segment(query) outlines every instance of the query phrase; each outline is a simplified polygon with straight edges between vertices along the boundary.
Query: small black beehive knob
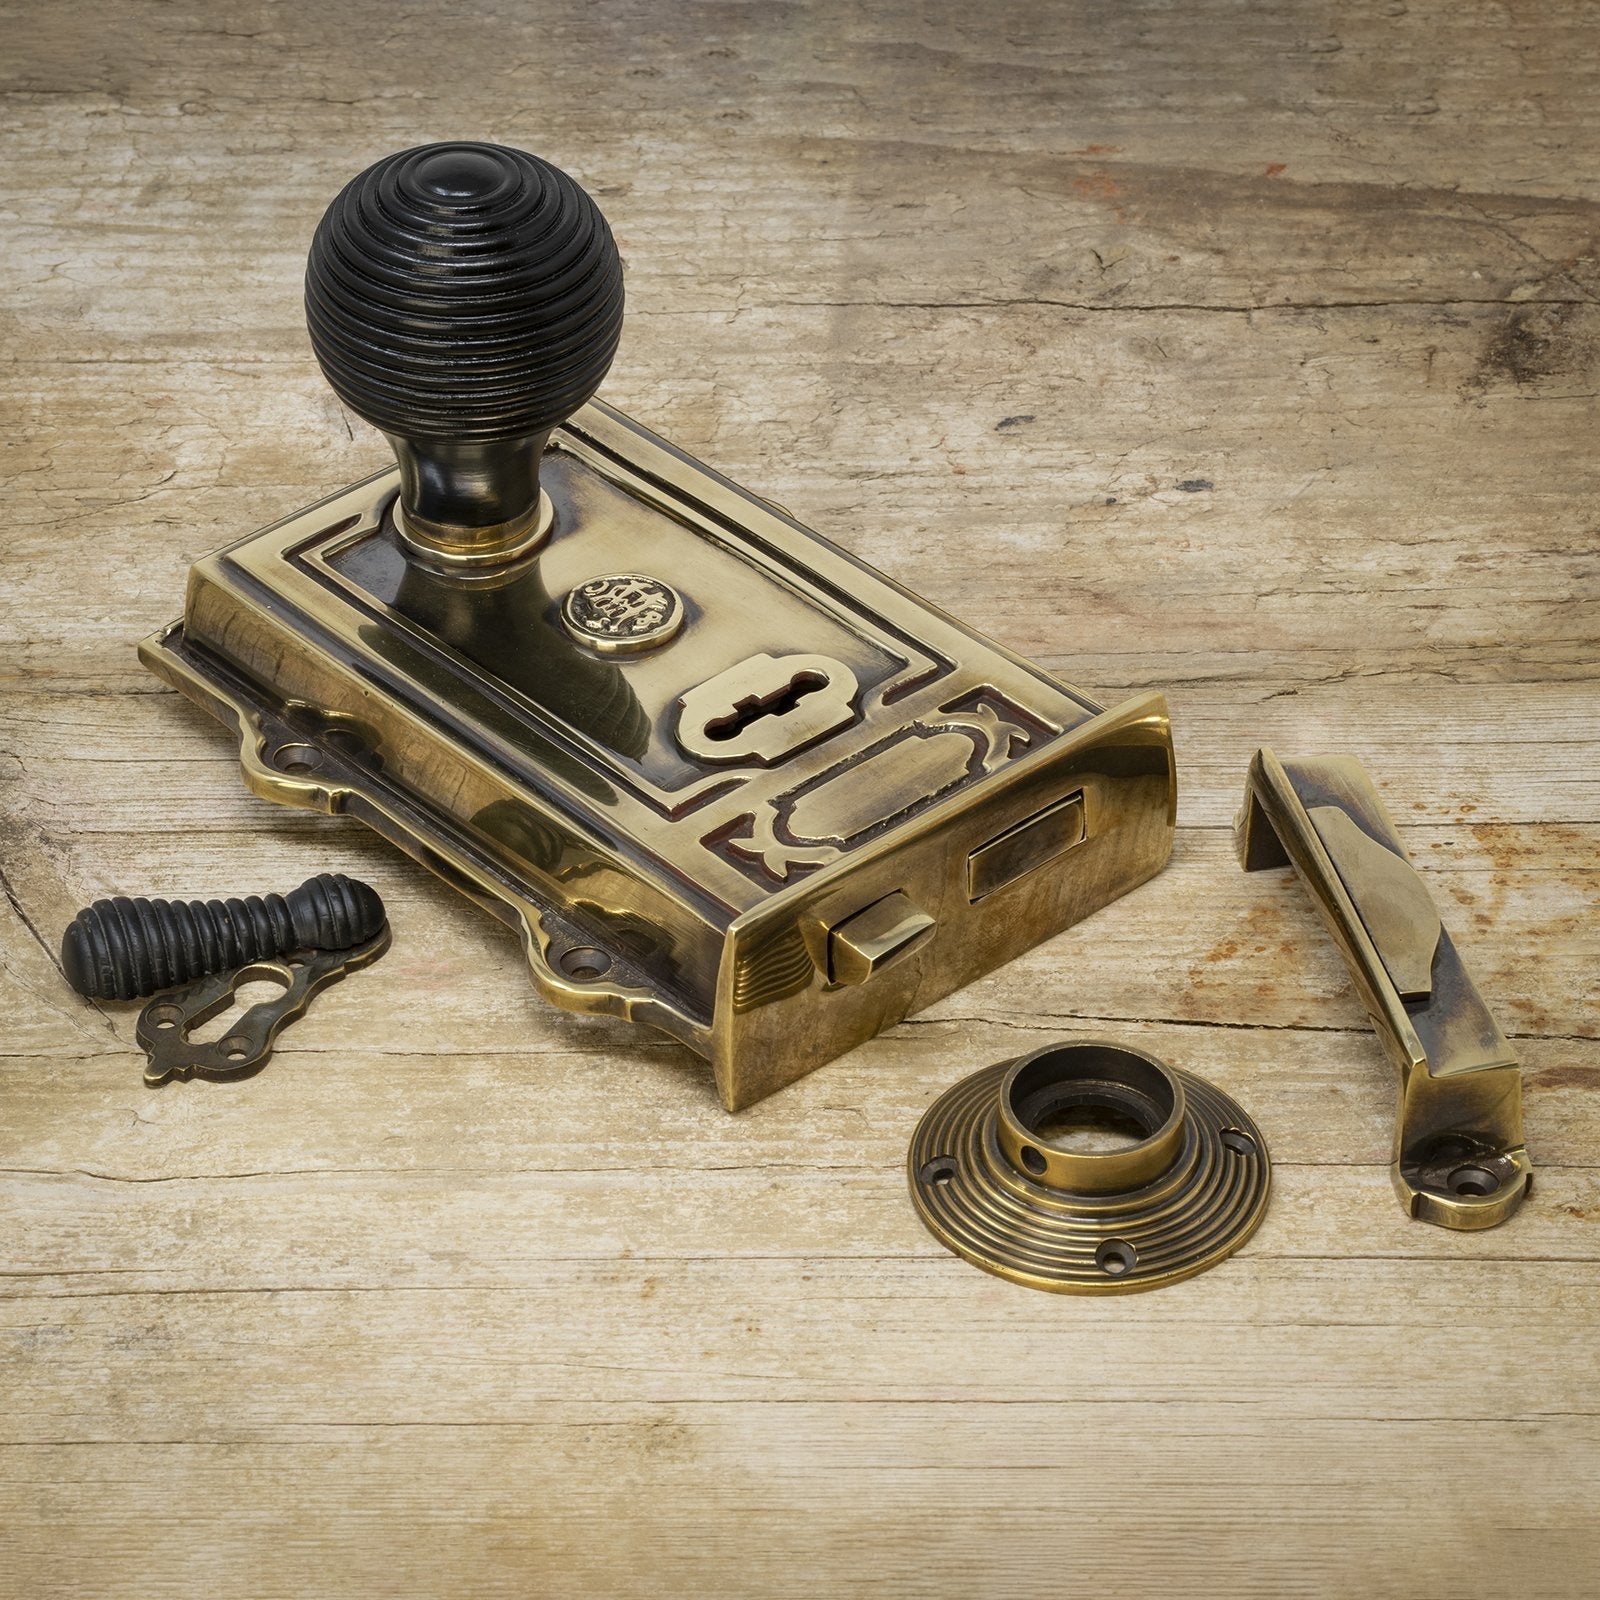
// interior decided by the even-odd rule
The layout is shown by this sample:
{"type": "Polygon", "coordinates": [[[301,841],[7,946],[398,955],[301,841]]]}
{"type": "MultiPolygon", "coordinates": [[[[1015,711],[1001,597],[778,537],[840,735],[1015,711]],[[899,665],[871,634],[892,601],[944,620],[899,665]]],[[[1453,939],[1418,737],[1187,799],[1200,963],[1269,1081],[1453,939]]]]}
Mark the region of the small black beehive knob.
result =
{"type": "Polygon", "coordinates": [[[346,949],[375,937],[386,919],[382,900],[370,886],[340,874],[318,874],[288,894],[194,901],[118,897],[100,900],[79,912],[64,934],[61,953],[64,976],[75,991],[89,997],[123,1000],[141,997],[189,980],[299,949],[346,949]]]}
{"type": "Polygon", "coordinates": [[[413,549],[447,564],[483,565],[506,561],[534,546],[548,528],[549,508],[539,491],[539,461],[550,430],[593,396],[611,364],[619,340],[623,307],[622,266],[608,226],[596,204],[570,176],[526,152],[486,143],[454,142],[422,146],[386,157],[356,177],[329,206],[313,238],[306,275],[306,311],[313,348],[327,378],[344,403],[387,435],[401,466],[400,529],[413,549]]]}

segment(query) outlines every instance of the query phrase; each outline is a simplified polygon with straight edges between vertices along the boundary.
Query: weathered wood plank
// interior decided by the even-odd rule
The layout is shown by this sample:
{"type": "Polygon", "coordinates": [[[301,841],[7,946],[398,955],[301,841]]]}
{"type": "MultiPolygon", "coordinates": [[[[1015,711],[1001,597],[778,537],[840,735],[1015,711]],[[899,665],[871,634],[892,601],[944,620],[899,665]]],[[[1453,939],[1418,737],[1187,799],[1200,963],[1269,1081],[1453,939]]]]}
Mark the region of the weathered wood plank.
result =
{"type": "MultiPolygon", "coordinates": [[[[832,313],[778,308],[664,331],[627,347],[607,396],[800,513],[826,534],[1077,682],[1107,687],[1216,681],[1286,690],[1340,678],[1481,682],[1587,677],[1594,667],[1583,610],[1600,577],[1591,510],[1599,486],[1586,440],[1600,339],[1574,326],[1573,375],[1483,386],[1484,363],[1504,332],[1503,311],[1264,312],[1244,319],[1192,311],[1091,317],[1057,309],[832,313]],[[683,340],[711,346],[725,379],[684,392],[683,340]],[[939,374],[962,373],[959,405],[939,374]]],[[[226,364],[185,367],[181,415],[166,392],[108,403],[109,366],[24,369],[13,377],[84,441],[76,457],[51,433],[14,450],[16,532],[4,557],[22,610],[11,619],[12,670],[127,683],[133,642],[170,618],[188,561],[381,464],[381,446],[362,424],[349,429],[307,356],[263,378],[226,364]],[[85,618],[40,555],[80,545],[100,564],[114,607],[85,618]],[[94,427],[109,407],[129,453],[93,454],[94,427]]]]}
{"type": "Polygon", "coordinates": [[[537,7],[103,5],[12,8],[4,54],[0,678],[0,1595],[230,1596],[1108,1593],[1278,1598],[1491,1590],[1591,1600],[1599,1567],[1600,953],[1600,556],[1593,418],[1600,380],[1600,96],[1592,6],[1413,0],[1347,5],[1012,0],[1005,7],[555,0],[537,7]],[[625,251],[631,319],[605,396],[956,613],[1101,697],[1162,686],[1174,706],[1182,792],[1173,866],[1127,900],[738,1118],[716,1108],[705,1069],[669,1041],[543,1007],[506,932],[353,825],[252,801],[218,729],[138,670],[133,644],[177,613],[190,560],[375,468],[383,445],[335,404],[308,357],[298,299],[305,242],[327,199],[368,159],[458,132],[532,146],[595,188],[625,251]],[[1105,1301],[1038,1296],[971,1271],[920,1230],[904,1191],[904,1145],[921,1109],[970,1067],[1058,1036],[1106,1033],[1145,1046],[1234,1092],[1263,1123],[1278,1169],[1267,1221],[1236,1260],[1164,1293],[1105,1301]],[[1260,744],[1362,755],[1523,1062],[1536,1191],[1509,1228],[1465,1237],[1408,1223],[1388,1187],[1393,1074],[1301,890],[1287,873],[1240,874],[1226,835],[1250,753],[1260,744]],[[393,911],[394,951],[324,995],[248,1083],[143,1088],[130,1007],[84,1005],[63,988],[52,953],[66,918],[96,894],[284,887],[323,867],[370,878],[393,911]]]}

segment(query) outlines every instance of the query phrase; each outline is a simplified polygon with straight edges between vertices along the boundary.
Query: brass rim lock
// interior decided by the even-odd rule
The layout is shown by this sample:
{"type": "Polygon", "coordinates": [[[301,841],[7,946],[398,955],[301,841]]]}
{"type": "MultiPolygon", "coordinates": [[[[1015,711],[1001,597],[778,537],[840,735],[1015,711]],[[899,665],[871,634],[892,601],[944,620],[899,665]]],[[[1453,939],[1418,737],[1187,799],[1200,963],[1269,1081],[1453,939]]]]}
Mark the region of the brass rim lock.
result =
{"type": "Polygon", "coordinates": [[[625,302],[621,258],[600,208],[569,175],[523,150],[459,140],[385,156],[346,185],[319,223],[306,266],[306,320],[316,358],[343,404],[388,437],[395,465],[195,563],[181,620],[144,643],[143,660],[232,731],[245,783],[262,798],[359,819],[517,929],[533,980],[554,1005],[660,1028],[710,1060],[723,1106],[740,1110],[1090,914],[1160,871],[1173,846],[1175,778],[1168,710],[1155,693],[1109,708],[982,637],[594,397],[617,351],[625,302]]]}
{"type": "Polygon", "coordinates": [[[1133,1292],[1175,1282],[1217,1264],[1247,1240],[1265,1213],[1271,1168],[1264,1140],[1254,1123],[1231,1098],[1197,1076],[1168,1067],[1147,1053],[1103,1040],[1056,1044],[980,1070],[946,1091],[923,1116],[910,1145],[908,1173],[913,1202],[926,1227],[948,1248],[984,1270],[1037,1289],[1082,1294],[1133,1292]]]}

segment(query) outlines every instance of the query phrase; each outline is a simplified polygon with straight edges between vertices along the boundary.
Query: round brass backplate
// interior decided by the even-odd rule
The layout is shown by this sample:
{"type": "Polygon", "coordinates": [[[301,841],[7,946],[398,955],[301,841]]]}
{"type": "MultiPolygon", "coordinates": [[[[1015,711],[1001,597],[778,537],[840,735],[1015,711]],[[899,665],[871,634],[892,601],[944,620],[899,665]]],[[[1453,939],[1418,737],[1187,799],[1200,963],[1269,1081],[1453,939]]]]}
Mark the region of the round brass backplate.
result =
{"type": "Polygon", "coordinates": [[[1057,1044],[981,1070],[951,1087],[926,1112],[911,1142],[908,1172],[913,1201],[924,1223],[943,1244],[978,1267],[1031,1287],[1065,1293],[1123,1293],[1155,1287],[1199,1273],[1236,1250],[1260,1224],[1270,1186],[1270,1163],[1259,1129],[1228,1096],[1195,1075],[1168,1068],[1151,1055],[1101,1040],[1057,1044]],[[1121,1148],[1081,1149],[1085,1126],[1124,1140],[1121,1148]]]}

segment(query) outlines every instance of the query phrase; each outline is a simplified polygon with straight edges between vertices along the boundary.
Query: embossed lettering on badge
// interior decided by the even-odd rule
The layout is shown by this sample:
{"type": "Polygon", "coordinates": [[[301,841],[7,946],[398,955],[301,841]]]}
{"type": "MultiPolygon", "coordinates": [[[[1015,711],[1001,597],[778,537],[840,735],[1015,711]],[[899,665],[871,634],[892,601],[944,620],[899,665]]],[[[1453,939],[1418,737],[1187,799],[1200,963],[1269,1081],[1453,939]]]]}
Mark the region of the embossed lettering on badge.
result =
{"type": "Polygon", "coordinates": [[[619,574],[592,579],[570,590],[563,607],[563,618],[569,630],[581,642],[603,653],[631,653],[664,644],[676,634],[685,616],[682,600],[671,586],[651,577],[635,574],[619,574]]]}
{"type": "Polygon", "coordinates": [[[397,465],[194,565],[184,618],[143,646],[146,663],[237,730],[246,781],[261,796],[358,817],[517,928],[539,989],[557,1005],[656,1025],[712,1060],[723,1104],[744,1107],[1082,918],[1160,870],[1171,849],[1175,782],[1165,702],[1147,693],[1112,710],[990,642],[593,397],[618,347],[622,270],[603,216],[570,177],[522,152],[477,143],[402,151],[363,173],[335,200],[314,241],[306,279],[311,342],[339,398],[388,436],[397,465]]]}

